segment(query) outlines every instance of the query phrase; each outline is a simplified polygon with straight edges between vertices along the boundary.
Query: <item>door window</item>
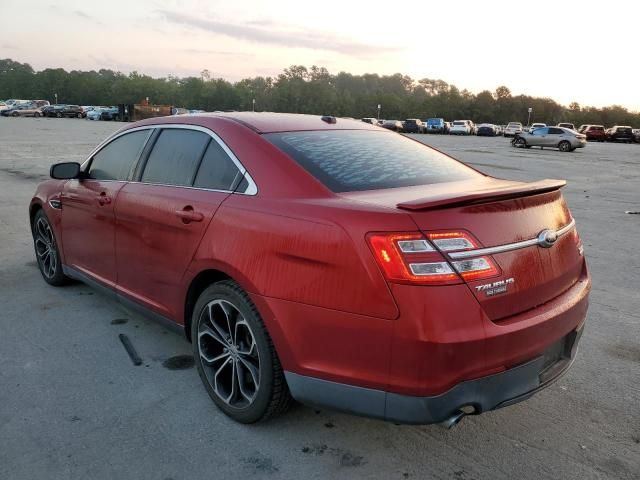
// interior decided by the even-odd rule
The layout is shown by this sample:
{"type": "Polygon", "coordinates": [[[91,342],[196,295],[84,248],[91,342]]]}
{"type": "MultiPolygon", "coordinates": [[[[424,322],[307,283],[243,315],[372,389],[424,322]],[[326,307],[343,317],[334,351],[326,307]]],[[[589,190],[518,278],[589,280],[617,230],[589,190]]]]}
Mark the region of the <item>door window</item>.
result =
{"type": "Polygon", "coordinates": [[[88,177],[97,180],[126,180],[133,164],[137,160],[150,132],[149,130],[140,130],[123,135],[113,140],[94,155],[89,168],[88,177]]]}
{"type": "Polygon", "coordinates": [[[535,136],[541,136],[545,135],[549,132],[550,128],[546,128],[542,127],[544,128],[538,128],[536,129],[531,133],[535,136]]]}
{"type": "Polygon", "coordinates": [[[195,187],[231,191],[240,176],[240,171],[231,159],[219,144],[215,141],[211,141],[202,160],[193,185],[195,187]]]}
{"type": "Polygon", "coordinates": [[[565,133],[562,129],[558,128],[549,128],[549,134],[554,135],[561,135],[565,133]]]}
{"type": "Polygon", "coordinates": [[[211,137],[205,133],[195,130],[166,128],[162,129],[149,156],[142,175],[141,182],[148,183],[182,186],[191,186],[193,182],[198,166],[211,137]]]}

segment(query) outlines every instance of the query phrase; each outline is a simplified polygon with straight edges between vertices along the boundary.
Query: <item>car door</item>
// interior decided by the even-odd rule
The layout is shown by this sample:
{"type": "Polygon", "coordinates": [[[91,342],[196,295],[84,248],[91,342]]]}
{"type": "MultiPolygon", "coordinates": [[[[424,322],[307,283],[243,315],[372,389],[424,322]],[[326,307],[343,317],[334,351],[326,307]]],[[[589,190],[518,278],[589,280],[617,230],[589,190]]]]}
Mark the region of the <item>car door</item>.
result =
{"type": "Polygon", "coordinates": [[[90,277],[111,288],[115,287],[116,273],[114,251],[114,207],[119,193],[126,182],[150,134],[151,130],[139,130],[116,137],[95,153],[84,168],[83,178],[67,181],[61,194],[62,212],[62,244],[66,265],[81,273],[90,277]]]}
{"type": "Polygon", "coordinates": [[[116,211],[116,226],[117,288],[118,293],[169,319],[181,318],[184,299],[179,285],[216,210],[241,180],[242,174],[232,159],[232,154],[219,138],[213,136],[205,129],[191,128],[159,127],[152,147],[141,164],[137,177],[138,181],[129,183],[123,187],[119,195],[116,211]]]}
{"type": "Polygon", "coordinates": [[[544,128],[538,128],[533,130],[530,135],[526,136],[527,144],[531,146],[544,146],[547,139],[548,128],[542,127],[544,128]]]}
{"type": "Polygon", "coordinates": [[[549,127],[547,136],[545,146],[556,147],[562,140],[563,135],[565,135],[565,131],[560,128],[554,127],[549,127]]]}

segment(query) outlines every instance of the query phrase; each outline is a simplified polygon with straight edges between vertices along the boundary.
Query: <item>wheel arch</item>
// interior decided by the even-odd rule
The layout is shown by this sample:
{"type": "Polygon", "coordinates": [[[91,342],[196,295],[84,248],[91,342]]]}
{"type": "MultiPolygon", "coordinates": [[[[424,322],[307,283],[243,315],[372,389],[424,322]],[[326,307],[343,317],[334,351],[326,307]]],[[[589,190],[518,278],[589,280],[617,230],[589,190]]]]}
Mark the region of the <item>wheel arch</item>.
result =
{"type": "Polygon", "coordinates": [[[207,269],[201,271],[193,277],[187,289],[184,305],[184,330],[188,341],[191,342],[191,319],[195,305],[202,292],[208,287],[214,283],[225,280],[235,280],[225,272],[215,269],[207,269]]]}

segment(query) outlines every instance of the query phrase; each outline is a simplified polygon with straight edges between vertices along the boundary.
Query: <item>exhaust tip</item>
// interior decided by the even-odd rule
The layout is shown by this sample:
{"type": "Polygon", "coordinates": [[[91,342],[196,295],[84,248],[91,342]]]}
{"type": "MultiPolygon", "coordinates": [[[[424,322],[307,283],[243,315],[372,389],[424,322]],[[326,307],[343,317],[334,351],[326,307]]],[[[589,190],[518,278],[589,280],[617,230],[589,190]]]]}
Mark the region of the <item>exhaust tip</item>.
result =
{"type": "Polygon", "coordinates": [[[447,430],[451,429],[459,423],[467,414],[463,410],[459,410],[453,414],[449,418],[438,424],[443,428],[447,430]]]}

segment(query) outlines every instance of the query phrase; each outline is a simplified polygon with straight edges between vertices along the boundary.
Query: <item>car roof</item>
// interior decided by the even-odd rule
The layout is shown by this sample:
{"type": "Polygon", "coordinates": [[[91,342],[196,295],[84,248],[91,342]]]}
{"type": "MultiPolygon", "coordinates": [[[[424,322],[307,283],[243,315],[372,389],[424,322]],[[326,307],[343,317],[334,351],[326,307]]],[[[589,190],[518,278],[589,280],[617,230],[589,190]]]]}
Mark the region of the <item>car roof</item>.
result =
{"type": "Polygon", "coordinates": [[[379,131],[379,127],[370,124],[359,120],[335,117],[335,123],[331,123],[322,120],[323,116],[317,115],[296,114],[284,113],[262,112],[222,112],[218,113],[207,113],[190,115],[192,121],[197,121],[198,117],[204,119],[217,118],[228,119],[241,124],[253,130],[258,133],[268,133],[298,131],[327,130],[372,130],[379,131]]]}

